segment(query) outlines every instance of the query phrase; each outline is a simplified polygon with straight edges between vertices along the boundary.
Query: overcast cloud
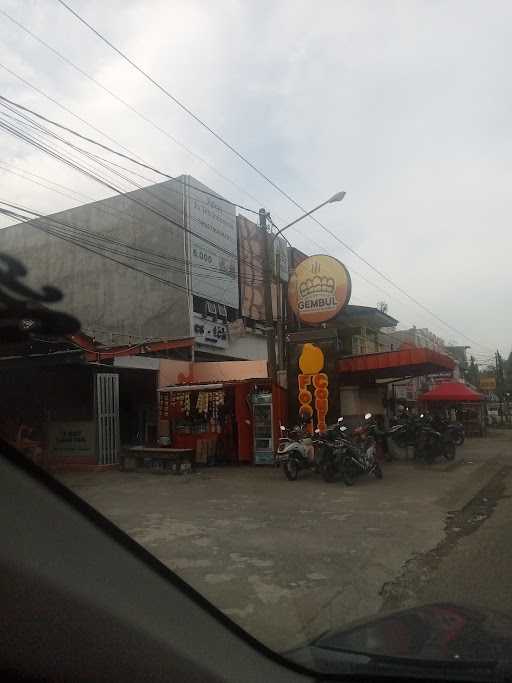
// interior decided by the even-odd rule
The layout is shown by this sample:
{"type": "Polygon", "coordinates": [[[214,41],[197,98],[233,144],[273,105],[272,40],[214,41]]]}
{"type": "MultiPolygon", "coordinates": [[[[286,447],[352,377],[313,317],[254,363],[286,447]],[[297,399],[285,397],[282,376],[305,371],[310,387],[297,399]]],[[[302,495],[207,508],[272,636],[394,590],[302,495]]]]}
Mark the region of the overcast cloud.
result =
{"type": "MultiPolygon", "coordinates": [[[[344,202],[323,208],[317,217],[368,260],[449,323],[480,344],[472,349],[482,359],[498,346],[507,355],[512,345],[512,319],[505,304],[512,282],[511,256],[512,234],[508,224],[511,208],[512,117],[509,66],[512,61],[511,2],[396,2],[345,2],[164,0],[91,2],[68,0],[74,8],[239,149],[302,204],[311,208],[341,188],[348,192],[344,202]]],[[[172,174],[190,173],[228,198],[253,207],[265,206],[280,225],[296,217],[297,210],[110,50],[54,0],[0,0],[0,7],[199,155],[253,196],[246,195],[106,94],[0,15],[0,61],[147,160],[172,174]]],[[[309,220],[288,235],[294,245],[310,253],[325,251],[342,259],[353,274],[353,302],[372,305],[383,299],[402,325],[427,326],[446,340],[471,344],[412,303],[309,220]]],[[[42,175],[94,198],[108,196],[109,192],[2,133],[1,164],[42,175]]],[[[49,213],[78,203],[1,170],[1,197],[49,213]]],[[[91,135],[90,130],[0,69],[1,93],[91,135]]]]}

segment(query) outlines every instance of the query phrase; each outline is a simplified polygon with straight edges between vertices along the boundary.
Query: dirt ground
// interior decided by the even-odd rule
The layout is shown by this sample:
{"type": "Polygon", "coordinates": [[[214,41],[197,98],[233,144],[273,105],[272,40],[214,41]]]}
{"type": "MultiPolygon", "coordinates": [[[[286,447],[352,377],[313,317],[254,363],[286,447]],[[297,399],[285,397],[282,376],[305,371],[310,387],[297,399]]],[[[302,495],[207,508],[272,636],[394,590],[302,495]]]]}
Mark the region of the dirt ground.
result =
{"type": "MultiPolygon", "coordinates": [[[[351,489],[341,483],[327,484],[313,473],[304,473],[297,482],[287,482],[281,470],[268,467],[211,468],[180,476],[114,472],[60,475],[60,479],[160,559],[239,624],[275,650],[289,649],[331,628],[339,628],[356,619],[371,616],[383,608],[413,604],[422,584],[435,570],[430,553],[439,547],[442,558],[446,558],[457,544],[463,524],[456,526],[453,520],[472,507],[485,486],[500,477],[512,443],[511,432],[494,432],[488,439],[472,439],[459,449],[454,463],[423,466],[400,460],[385,465],[383,481],[361,477],[351,489]],[[427,558],[423,564],[415,558],[427,558]]],[[[488,504],[478,520],[482,524],[496,507],[488,504]]]]}

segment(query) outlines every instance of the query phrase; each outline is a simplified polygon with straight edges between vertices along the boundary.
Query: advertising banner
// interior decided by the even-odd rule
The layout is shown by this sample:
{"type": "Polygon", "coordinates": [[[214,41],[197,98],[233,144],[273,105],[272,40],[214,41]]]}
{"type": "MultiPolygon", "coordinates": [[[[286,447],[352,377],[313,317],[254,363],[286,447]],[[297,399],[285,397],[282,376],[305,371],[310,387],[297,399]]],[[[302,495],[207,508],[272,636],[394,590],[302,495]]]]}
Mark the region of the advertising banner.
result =
{"type": "Polygon", "coordinates": [[[351,293],[351,283],[350,276],[345,266],[335,258],[327,255],[316,255],[307,258],[296,267],[290,279],[288,291],[288,300],[291,308],[299,319],[306,324],[315,325],[329,320],[335,317],[349,302],[351,293]]]}
{"type": "Polygon", "coordinates": [[[241,312],[242,316],[254,320],[265,320],[265,307],[263,282],[265,258],[265,234],[259,226],[243,216],[239,215],[237,219],[239,235],[240,265],[240,284],[241,312]]]}
{"type": "Polygon", "coordinates": [[[188,228],[195,234],[189,234],[191,270],[191,285],[192,293],[205,299],[237,309],[239,305],[238,276],[238,257],[237,234],[235,206],[219,197],[205,194],[201,189],[213,194],[211,190],[193,178],[187,177],[186,187],[188,228]]]}
{"type": "MultiPolygon", "coordinates": [[[[261,321],[265,320],[265,309],[263,279],[266,273],[266,238],[265,233],[259,225],[239,214],[237,219],[239,238],[240,268],[240,284],[241,312],[243,317],[261,321]]],[[[288,251],[285,239],[277,238],[274,244],[274,265],[278,267],[279,273],[274,273],[275,279],[279,274],[279,279],[283,282],[288,281],[288,251]]],[[[275,320],[277,312],[277,288],[275,283],[272,283],[272,305],[275,320]]]]}

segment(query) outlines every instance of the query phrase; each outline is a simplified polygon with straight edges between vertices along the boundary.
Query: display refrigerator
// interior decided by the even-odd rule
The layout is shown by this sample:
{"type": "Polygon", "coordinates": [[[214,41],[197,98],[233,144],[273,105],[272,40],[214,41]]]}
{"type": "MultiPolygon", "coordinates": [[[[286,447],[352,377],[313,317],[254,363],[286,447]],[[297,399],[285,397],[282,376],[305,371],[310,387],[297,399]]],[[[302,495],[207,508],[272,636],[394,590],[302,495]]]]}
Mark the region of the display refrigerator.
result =
{"type": "Polygon", "coordinates": [[[257,393],[252,395],[253,420],[254,430],[254,464],[273,464],[274,455],[273,450],[272,419],[272,393],[257,393]]]}

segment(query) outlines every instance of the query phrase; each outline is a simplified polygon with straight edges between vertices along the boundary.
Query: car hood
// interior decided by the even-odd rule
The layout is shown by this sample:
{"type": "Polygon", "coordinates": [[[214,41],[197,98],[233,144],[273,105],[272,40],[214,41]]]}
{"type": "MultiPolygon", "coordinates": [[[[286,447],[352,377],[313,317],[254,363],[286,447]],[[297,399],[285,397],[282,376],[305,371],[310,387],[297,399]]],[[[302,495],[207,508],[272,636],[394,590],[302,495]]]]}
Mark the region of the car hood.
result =
{"type": "Polygon", "coordinates": [[[498,669],[510,671],[512,663],[512,618],[493,612],[451,603],[435,603],[381,616],[371,621],[359,622],[341,630],[329,631],[305,646],[288,653],[287,656],[302,664],[324,673],[345,672],[365,672],[410,675],[417,672],[424,676],[427,669],[435,677],[445,676],[466,679],[495,680],[498,669]]]}

